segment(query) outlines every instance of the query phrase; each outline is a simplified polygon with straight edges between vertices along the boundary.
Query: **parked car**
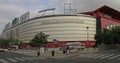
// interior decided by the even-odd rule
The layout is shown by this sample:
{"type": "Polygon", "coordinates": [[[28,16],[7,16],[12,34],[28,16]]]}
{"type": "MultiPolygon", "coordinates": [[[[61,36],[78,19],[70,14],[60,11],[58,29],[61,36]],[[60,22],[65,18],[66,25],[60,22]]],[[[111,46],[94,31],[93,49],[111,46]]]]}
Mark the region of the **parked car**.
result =
{"type": "Polygon", "coordinates": [[[0,52],[4,52],[4,49],[2,48],[0,48],[0,52]]]}

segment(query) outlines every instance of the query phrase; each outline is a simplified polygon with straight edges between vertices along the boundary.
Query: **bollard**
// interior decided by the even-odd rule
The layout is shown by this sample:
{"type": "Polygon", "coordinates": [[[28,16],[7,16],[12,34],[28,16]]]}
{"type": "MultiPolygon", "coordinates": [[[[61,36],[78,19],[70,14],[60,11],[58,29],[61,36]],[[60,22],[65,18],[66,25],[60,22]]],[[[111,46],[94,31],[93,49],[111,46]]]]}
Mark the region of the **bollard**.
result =
{"type": "Polygon", "coordinates": [[[40,56],[40,52],[39,53],[38,51],[37,56],[40,56]]]}
{"type": "Polygon", "coordinates": [[[55,56],[55,51],[53,50],[52,52],[52,56],[55,56]]]}
{"type": "Polygon", "coordinates": [[[67,53],[65,52],[67,51],[63,50],[63,54],[67,53]]]}

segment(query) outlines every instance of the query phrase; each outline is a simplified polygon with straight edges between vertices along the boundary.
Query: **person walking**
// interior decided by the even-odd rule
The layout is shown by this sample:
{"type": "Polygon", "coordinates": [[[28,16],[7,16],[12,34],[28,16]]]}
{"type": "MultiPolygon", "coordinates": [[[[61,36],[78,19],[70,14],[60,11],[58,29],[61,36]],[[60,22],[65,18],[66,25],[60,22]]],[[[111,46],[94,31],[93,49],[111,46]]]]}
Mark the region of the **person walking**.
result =
{"type": "Polygon", "coordinates": [[[68,56],[69,53],[69,45],[66,46],[66,52],[68,56]]]}

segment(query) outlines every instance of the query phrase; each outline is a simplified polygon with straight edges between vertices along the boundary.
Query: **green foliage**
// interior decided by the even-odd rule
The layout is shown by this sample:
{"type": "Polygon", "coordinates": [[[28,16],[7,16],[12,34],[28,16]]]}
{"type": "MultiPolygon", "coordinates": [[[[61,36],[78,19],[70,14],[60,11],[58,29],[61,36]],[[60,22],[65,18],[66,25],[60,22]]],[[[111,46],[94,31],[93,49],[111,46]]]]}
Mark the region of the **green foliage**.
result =
{"type": "Polygon", "coordinates": [[[13,45],[18,45],[19,46],[23,44],[23,42],[17,39],[14,39],[12,42],[13,45]]]}
{"type": "Polygon", "coordinates": [[[11,42],[14,40],[10,39],[0,39],[0,42],[2,46],[8,46],[13,43],[11,42]]]}
{"type": "Polygon", "coordinates": [[[104,32],[98,31],[95,36],[96,43],[100,44],[104,43],[102,44],[113,44],[120,43],[120,26],[115,26],[117,27],[112,27],[114,28],[104,30],[104,32]]]}
{"type": "Polygon", "coordinates": [[[104,38],[103,37],[103,33],[99,30],[98,30],[94,38],[95,39],[97,44],[102,44],[104,38]]]}
{"type": "Polygon", "coordinates": [[[0,47],[4,46],[17,45],[19,45],[17,46],[24,44],[22,42],[16,39],[0,39],[0,47]]]}
{"type": "Polygon", "coordinates": [[[46,33],[40,32],[37,34],[36,34],[34,38],[30,41],[30,45],[33,46],[39,46],[45,44],[47,44],[48,43],[47,38],[49,35],[44,34],[46,33]]]}

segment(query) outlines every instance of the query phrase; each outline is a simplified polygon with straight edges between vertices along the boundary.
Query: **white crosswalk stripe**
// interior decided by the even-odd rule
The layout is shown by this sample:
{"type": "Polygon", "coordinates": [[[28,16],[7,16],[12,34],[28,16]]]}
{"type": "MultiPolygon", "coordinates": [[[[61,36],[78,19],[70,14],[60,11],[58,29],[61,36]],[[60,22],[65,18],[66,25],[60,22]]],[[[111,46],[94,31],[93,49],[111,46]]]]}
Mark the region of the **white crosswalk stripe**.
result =
{"type": "Polygon", "coordinates": [[[119,54],[117,55],[116,55],[112,57],[111,57],[107,59],[112,59],[116,58],[120,56],[120,54],[119,54]]]}
{"type": "Polygon", "coordinates": [[[14,57],[10,58],[6,58],[0,59],[0,63],[5,63],[14,62],[15,63],[16,62],[29,60],[31,61],[34,60],[38,60],[40,58],[32,57],[14,57]]]}
{"type": "Polygon", "coordinates": [[[104,59],[114,55],[116,54],[112,54],[105,56],[100,58],[100,59],[104,59]]]}
{"type": "Polygon", "coordinates": [[[12,58],[5,58],[8,60],[13,62],[17,62],[18,61],[12,58]]]}
{"type": "Polygon", "coordinates": [[[22,57],[23,59],[30,60],[39,60],[39,58],[33,57],[22,57]]]}
{"type": "Polygon", "coordinates": [[[26,60],[33,60],[29,57],[20,57],[26,60]]]}
{"type": "Polygon", "coordinates": [[[3,63],[8,63],[8,61],[3,59],[0,59],[0,63],[2,62],[3,63]]]}
{"type": "Polygon", "coordinates": [[[93,54],[89,54],[82,57],[86,57],[89,58],[102,59],[110,59],[108,60],[112,59],[116,60],[120,60],[120,54],[116,54],[106,53],[97,53],[93,54]]]}
{"type": "Polygon", "coordinates": [[[120,60],[120,58],[116,59],[119,60],[120,60]]]}
{"type": "Polygon", "coordinates": [[[93,54],[90,56],[88,57],[91,58],[92,57],[93,58],[97,56],[103,55],[103,53],[99,53],[101,54],[93,54]]]}
{"type": "Polygon", "coordinates": [[[26,61],[24,59],[15,57],[14,59],[21,61],[26,61]]]}
{"type": "Polygon", "coordinates": [[[119,54],[117,55],[116,55],[112,57],[108,58],[109,59],[113,59],[119,57],[120,57],[120,54],[119,54]]]}
{"type": "Polygon", "coordinates": [[[104,54],[100,55],[92,58],[99,58],[110,54],[104,54]]]}

